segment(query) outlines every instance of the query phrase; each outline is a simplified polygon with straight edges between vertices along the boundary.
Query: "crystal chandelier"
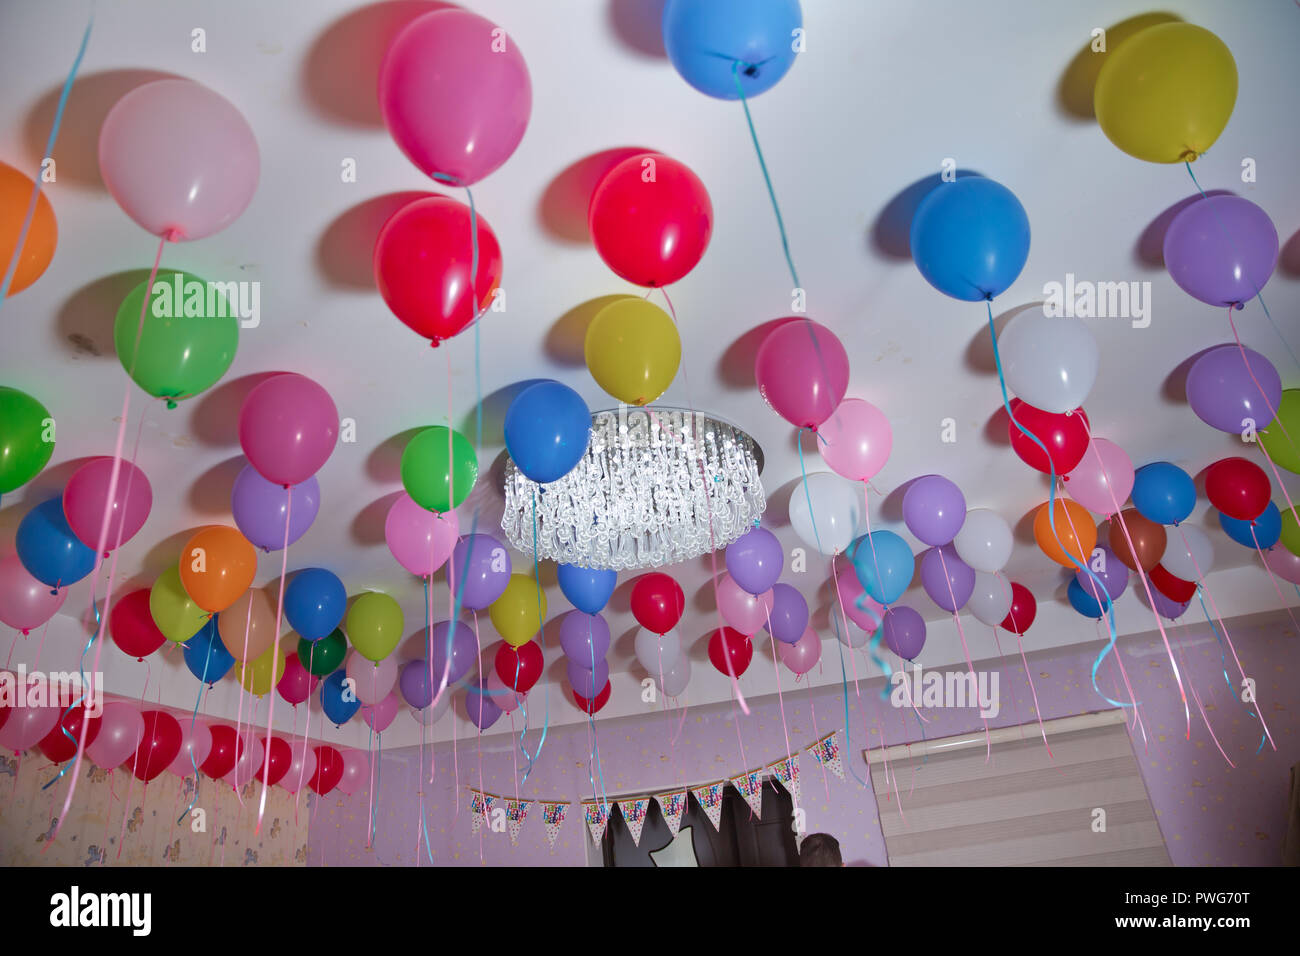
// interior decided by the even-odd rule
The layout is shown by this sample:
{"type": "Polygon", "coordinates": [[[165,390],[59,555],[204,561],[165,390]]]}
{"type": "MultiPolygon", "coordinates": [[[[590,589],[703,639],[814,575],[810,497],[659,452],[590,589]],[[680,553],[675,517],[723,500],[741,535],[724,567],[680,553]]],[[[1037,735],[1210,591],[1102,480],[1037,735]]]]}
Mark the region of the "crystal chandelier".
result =
{"type": "Polygon", "coordinates": [[[586,454],[570,473],[544,486],[524,476],[509,458],[506,463],[502,528],[511,544],[521,552],[542,558],[593,569],[625,570],[674,564],[724,547],[755,526],[767,504],[761,482],[762,452],[750,436],[736,427],[702,413],[678,409],[622,407],[593,414],[591,438],[586,454]]]}

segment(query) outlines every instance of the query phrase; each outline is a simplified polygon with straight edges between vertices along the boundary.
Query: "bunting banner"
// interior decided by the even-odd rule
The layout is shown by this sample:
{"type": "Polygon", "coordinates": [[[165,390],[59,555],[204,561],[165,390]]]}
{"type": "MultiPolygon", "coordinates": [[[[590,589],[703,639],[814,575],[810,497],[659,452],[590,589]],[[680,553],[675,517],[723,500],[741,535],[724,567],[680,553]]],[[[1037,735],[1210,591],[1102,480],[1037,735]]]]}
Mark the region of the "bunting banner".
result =
{"type": "Polygon", "coordinates": [[[561,802],[551,802],[543,801],[541,804],[542,816],[550,849],[554,849],[554,844],[560,830],[566,818],[569,804],[561,802]]]}
{"type": "Polygon", "coordinates": [[[807,749],[812,754],[819,764],[827,768],[842,781],[846,779],[837,738],[840,731],[836,730],[827,735],[807,749]]]}
{"type": "Polygon", "coordinates": [[[639,797],[626,800],[621,800],[618,804],[625,822],[634,840],[634,845],[639,846],[639,841],[647,814],[649,803],[649,797],[639,797]]]}
{"type": "Polygon", "coordinates": [[[720,821],[723,793],[727,781],[718,781],[698,788],[693,788],[691,792],[717,831],[720,827],[720,821]]]}
{"type": "Polygon", "coordinates": [[[583,805],[586,822],[594,844],[598,846],[603,838],[608,822],[609,804],[602,805],[595,802],[584,802],[583,805]]]}
{"type": "Polygon", "coordinates": [[[506,799],[506,816],[510,840],[512,845],[517,845],[517,837],[524,823],[532,801],[524,800],[506,799]]]}
{"type": "Polygon", "coordinates": [[[797,753],[771,764],[767,769],[787,791],[791,796],[794,808],[799,808],[801,804],[801,796],[800,773],[798,755],[797,753]]]}
{"type": "Polygon", "coordinates": [[[742,796],[756,817],[761,818],[763,778],[763,770],[762,768],[731,778],[731,782],[742,796]]]}
{"type": "Polygon", "coordinates": [[[480,828],[490,812],[496,796],[472,789],[470,803],[472,826],[472,834],[477,834],[480,828]]]}
{"type": "Polygon", "coordinates": [[[688,804],[688,791],[684,789],[674,792],[655,794],[653,798],[659,805],[663,816],[674,838],[678,835],[682,819],[688,804]]]}

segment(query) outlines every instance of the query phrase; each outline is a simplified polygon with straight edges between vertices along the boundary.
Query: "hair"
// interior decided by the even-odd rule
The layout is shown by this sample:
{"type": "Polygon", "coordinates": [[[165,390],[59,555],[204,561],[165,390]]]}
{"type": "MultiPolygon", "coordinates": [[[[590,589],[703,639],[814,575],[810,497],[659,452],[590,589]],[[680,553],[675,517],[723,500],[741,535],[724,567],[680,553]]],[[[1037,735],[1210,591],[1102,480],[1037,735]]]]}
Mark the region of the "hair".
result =
{"type": "Polygon", "coordinates": [[[833,867],[839,867],[843,865],[839,842],[835,837],[825,833],[814,833],[805,837],[800,846],[799,853],[799,866],[804,867],[820,866],[833,867]]]}

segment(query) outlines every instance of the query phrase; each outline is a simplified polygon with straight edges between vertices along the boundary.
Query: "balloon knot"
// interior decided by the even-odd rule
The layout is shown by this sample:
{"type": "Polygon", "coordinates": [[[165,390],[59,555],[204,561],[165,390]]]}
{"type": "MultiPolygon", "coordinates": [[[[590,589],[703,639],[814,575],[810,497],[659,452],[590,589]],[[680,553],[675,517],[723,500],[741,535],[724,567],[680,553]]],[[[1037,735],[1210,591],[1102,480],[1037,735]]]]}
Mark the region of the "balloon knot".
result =
{"type": "Polygon", "coordinates": [[[1187,149],[1181,154],[1180,158],[1187,163],[1195,162],[1199,158],[1199,154],[1195,150],[1187,149]]]}
{"type": "Polygon", "coordinates": [[[430,348],[438,348],[440,344],[440,340],[436,338],[432,338],[430,341],[430,348]]]}
{"type": "Polygon", "coordinates": [[[166,398],[166,405],[169,410],[173,410],[178,407],[176,401],[170,398],[166,398]]]}

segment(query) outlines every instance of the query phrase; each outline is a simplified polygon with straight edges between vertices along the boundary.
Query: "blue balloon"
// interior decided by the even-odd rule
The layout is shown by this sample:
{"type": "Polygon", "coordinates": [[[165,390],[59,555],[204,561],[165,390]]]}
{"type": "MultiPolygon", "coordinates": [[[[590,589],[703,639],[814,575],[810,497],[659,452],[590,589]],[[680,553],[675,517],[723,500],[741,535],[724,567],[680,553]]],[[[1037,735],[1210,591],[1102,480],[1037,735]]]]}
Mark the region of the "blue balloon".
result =
{"type": "Polygon", "coordinates": [[[905,540],[895,533],[882,530],[861,537],[849,546],[848,555],[853,562],[856,575],[867,594],[884,606],[891,605],[901,597],[911,582],[915,568],[915,558],[905,540]]]}
{"type": "Polygon", "coordinates": [[[346,682],[347,677],[345,668],[341,668],[328,676],[321,684],[320,696],[322,709],[326,716],[334,723],[340,726],[352,718],[360,710],[361,704],[354,691],[346,682]]]}
{"type": "Polygon", "coordinates": [[[725,100],[739,99],[738,80],[746,98],[759,95],[779,82],[796,60],[796,31],[802,28],[802,15],[799,0],[668,0],[663,9],[662,28],[664,45],[672,65],[690,85],[709,96],[725,100]]]}
{"type": "Polygon", "coordinates": [[[95,561],[95,552],[76,537],[66,520],[61,496],[46,501],[30,510],[21,521],[16,532],[15,549],[22,564],[33,577],[55,589],[80,581],[92,571],[95,561]]]}
{"type": "Polygon", "coordinates": [[[1280,512],[1276,504],[1270,502],[1264,512],[1252,521],[1235,519],[1220,512],[1218,516],[1219,523],[1230,538],[1241,545],[1254,549],[1258,540],[1258,549],[1266,550],[1277,544],[1280,539],[1282,529],[1280,512]]]}
{"type": "Polygon", "coordinates": [[[296,573],[285,589],[284,612],[289,624],[303,639],[314,642],[327,636],[340,626],[346,611],[347,595],[343,583],[334,573],[322,568],[307,568],[296,573]]]}
{"type": "Polygon", "coordinates": [[[1168,462],[1156,462],[1137,468],[1131,495],[1135,507],[1142,516],[1158,524],[1171,525],[1177,524],[1187,519],[1195,508],[1197,494],[1193,479],[1182,469],[1168,462]]]}
{"type": "Polygon", "coordinates": [[[971,176],[938,185],[920,202],[912,222],[910,240],[912,258],[925,279],[938,290],[961,301],[990,300],[1008,288],[1019,275],[1026,263],[1030,245],[1030,227],[1026,211],[1013,193],[1004,186],[987,178],[971,176]]]}
{"type": "Polygon", "coordinates": [[[605,606],[610,598],[617,584],[617,572],[611,569],[601,570],[588,569],[568,564],[559,564],[557,572],[558,582],[562,592],[574,607],[590,615],[598,614],[605,606]]]}
{"type": "Polygon", "coordinates": [[[201,681],[211,685],[223,678],[235,664],[235,659],[226,649],[218,634],[216,627],[216,615],[213,615],[198,632],[182,645],[184,661],[189,670],[201,681]]]}
{"type": "Polygon", "coordinates": [[[1101,619],[1105,613],[1101,605],[1076,579],[1072,578],[1069,582],[1067,593],[1069,601],[1073,608],[1083,616],[1093,619],[1101,619]]]}
{"type": "Polygon", "coordinates": [[[563,477],[576,466],[587,450],[591,429],[591,413],[582,398],[572,389],[556,381],[545,381],[531,386],[519,393],[508,408],[503,427],[506,448],[511,458],[522,473],[535,482],[548,483],[563,477]]]}

